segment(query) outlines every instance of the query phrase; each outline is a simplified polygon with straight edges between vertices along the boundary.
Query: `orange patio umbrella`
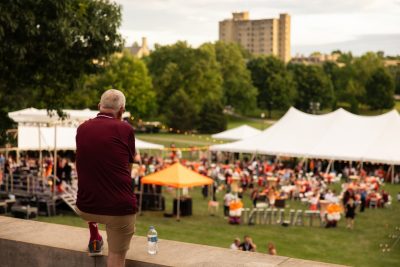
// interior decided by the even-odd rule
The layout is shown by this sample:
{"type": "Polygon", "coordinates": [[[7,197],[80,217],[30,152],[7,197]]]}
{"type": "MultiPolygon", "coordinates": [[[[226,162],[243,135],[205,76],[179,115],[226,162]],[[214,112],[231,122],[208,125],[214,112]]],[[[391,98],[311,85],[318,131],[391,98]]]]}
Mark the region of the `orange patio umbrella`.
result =
{"type": "MultiPolygon", "coordinates": [[[[192,187],[196,186],[209,185],[213,183],[212,179],[191,170],[185,167],[181,163],[176,163],[162,170],[155,173],[149,175],[141,179],[141,184],[151,184],[163,186],[169,186],[177,188],[178,192],[177,211],[177,218],[179,221],[180,205],[179,196],[180,188],[192,187]]],[[[140,202],[139,215],[141,211],[143,188],[143,186],[141,186],[140,202]]]]}

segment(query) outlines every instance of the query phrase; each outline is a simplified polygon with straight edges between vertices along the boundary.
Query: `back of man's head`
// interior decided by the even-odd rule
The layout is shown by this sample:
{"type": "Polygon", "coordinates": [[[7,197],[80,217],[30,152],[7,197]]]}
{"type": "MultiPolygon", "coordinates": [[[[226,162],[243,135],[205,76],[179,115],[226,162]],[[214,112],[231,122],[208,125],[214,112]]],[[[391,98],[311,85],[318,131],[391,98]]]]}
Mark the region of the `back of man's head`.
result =
{"type": "Polygon", "coordinates": [[[114,89],[109,89],[103,93],[100,100],[99,107],[100,112],[106,112],[114,114],[116,117],[120,117],[124,111],[125,109],[125,104],[126,100],[124,95],[121,91],[114,89]]]}

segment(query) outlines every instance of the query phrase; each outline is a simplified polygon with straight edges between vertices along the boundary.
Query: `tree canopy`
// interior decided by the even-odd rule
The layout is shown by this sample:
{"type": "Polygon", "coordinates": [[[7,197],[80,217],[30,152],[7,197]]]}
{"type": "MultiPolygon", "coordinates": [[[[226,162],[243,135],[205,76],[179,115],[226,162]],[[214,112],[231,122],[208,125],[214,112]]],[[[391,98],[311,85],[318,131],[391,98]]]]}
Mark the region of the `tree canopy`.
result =
{"type": "Polygon", "coordinates": [[[250,60],[247,65],[249,70],[250,70],[253,83],[259,91],[257,101],[260,108],[284,110],[293,105],[296,95],[296,90],[292,75],[287,69],[283,61],[273,56],[267,57],[257,57],[250,60]]]}
{"type": "Polygon", "coordinates": [[[320,103],[321,110],[322,109],[327,107],[331,107],[334,95],[332,83],[328,75],[324,72],[322,67],[311,65],[309,66],[308,65],[296,65],[291,65],[290,68],[293,72],[293,76],[297,87],[297,91],[296,106],[302,110],[309,110],[311,102],[316,102],[320,103]]]}
{"type": "Polygon", "coordinates": [[[245,59],[239,45],[231,43],[229,44],[222,42],[218,42],[215,44],[216,56],[217,60],[220,64],[223,81],[223,85],[224,105],[230,105],[240,112],[245,113],[256,108],[257,92],[258,94],[257,88],[254,87],[252,83],[250,71],[246,67],[245,59]]]}
{"type": "Polygon", "coordinates": [[[7,0],[0,3],[0,77],[0,119],[4,128],[10,125],[5,114],[10,111],[31,106],[50,109],[61,109],[64,104],[65,96],[80,88],[84,75],[97,72],[107,60],[110,55],[122,48],[123,42],[118,30],[121,20],[121,13],[120,6],[105,0],[67,0],[63,1],[53,0],[7,0]]]}
{"type": "Polygon", "coordinates": [[[381,67],[375,70],[367,81],[366,84],[366,103],[373,109],[379,109],[392,108],[394,105],[394,97],[393,99],[394,91],[394,83],[392,78],[386,69],[381,67]]]}
{"type": "Polygon", "coordinates": [[[136,117],[138,116],[144,118],[156,114],[157,110],[156,101],[156,95],[153,89],[150,76],[149,76],[147,68],[143,61],[139,60],[128,53],[123,53],[125,54],[113,56],[105,68],[105,70],[102,74],[93,75],[87,79],[85,86],[90,90],[99,92],[98,96],[91,98],[97,103],[101,93],[108,89],[114,88],[122,91],[126,97],[126,110],[131,112],[136,117]]]}

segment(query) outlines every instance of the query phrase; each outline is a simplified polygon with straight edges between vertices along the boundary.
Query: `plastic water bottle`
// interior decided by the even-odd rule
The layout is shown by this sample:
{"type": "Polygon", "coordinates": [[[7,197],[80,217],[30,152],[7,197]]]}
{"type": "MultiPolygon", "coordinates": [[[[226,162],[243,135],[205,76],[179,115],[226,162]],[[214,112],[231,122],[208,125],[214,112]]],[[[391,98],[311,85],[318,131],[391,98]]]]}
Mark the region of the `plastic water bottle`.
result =
{"type": "Polygon", "coordinates": [[[150,255],[154,255],[157,253],[158,249],[158,236],[157,232],[154,227],[155,226],[150,226],[149,230],[147,234],[148,244],[148,252],[150,255]]]}

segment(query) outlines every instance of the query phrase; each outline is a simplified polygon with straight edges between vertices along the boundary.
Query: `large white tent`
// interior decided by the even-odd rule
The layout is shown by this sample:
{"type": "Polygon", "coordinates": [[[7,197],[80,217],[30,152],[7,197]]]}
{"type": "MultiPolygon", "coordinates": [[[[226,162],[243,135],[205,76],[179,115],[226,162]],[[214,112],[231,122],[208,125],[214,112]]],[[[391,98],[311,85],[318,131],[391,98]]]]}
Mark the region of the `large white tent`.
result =
{"type": "MultiPolygon", "coordinates": [[[[54,137],[56,131],[56,146],[58,150],[75,150],[76,146],[75,139],[77,127],[70,127],[58,126],[56,130],[52,127],[23,126],[18,126],[18,150],[54,150],[54,137]]],[[[164,148],[164,146],[147,142],[141,140],[136,138],[135,143],[136,149],[152,149],[159,150],[164,148]]]]}
{"type": "Polygon", "coordinates": [[[224,140],[241,140],[250,137],[254,136],[261,133],[261,131],[257,129],[247,125],[244,125],[231,129],[215,134],[214,133],[211,137],[215,139],[224,140]]]}
{"type": "MultiPolygon", "coordinates": [[[[77,123],[81,123],[91,118],[95,118],[99,111],[91,110],[90,109],[76,110],[65,109],[63,112],[65,114],[65,118],[62,119],[58,116],[56,111],[48,111],[45,109],[27,108],[24,109],[8,113],[8,116],[14,121],[20,124],[53,124],[55,123],[60,124],[77,123]]],[[[123,115],[123,118],[130,117],[130,113],[126,111],[123,115]]]]}
{"type": "MultiPolygon", "coordinates": [[[[29,108],[8,113],[8,116],[13,120],[18,123],[18,150],[51,150],[55,149],[60,150],[76,150],[75,139],[77,126],[87,120],[96,117],[99,111],[87,109],[79,110],[62,110],[65,114],[65,118],[60,118],[55,111],[49,112],[44,109],[29,108]]],[[[164,146],[147,142],[137,139],[136,140],[136,149],[163,149],[164,146]]],[[[130,112],[126,112],[122,115],[125,118],[130,116],[130,112]]]]}
{"type": "Polygon", "coordinates": [[[288,112],[276,123],[258,135],[231,143],[211,146],[209,150],[216,151],[254,153],[270,155],[338,160],[360,161],[400,165],[400,114],[394,110],[385,114],[377,116],[358,116],[341,109],[325,115],[313,115],[304,113],[294,108],[290,108],[288,112]]]}

